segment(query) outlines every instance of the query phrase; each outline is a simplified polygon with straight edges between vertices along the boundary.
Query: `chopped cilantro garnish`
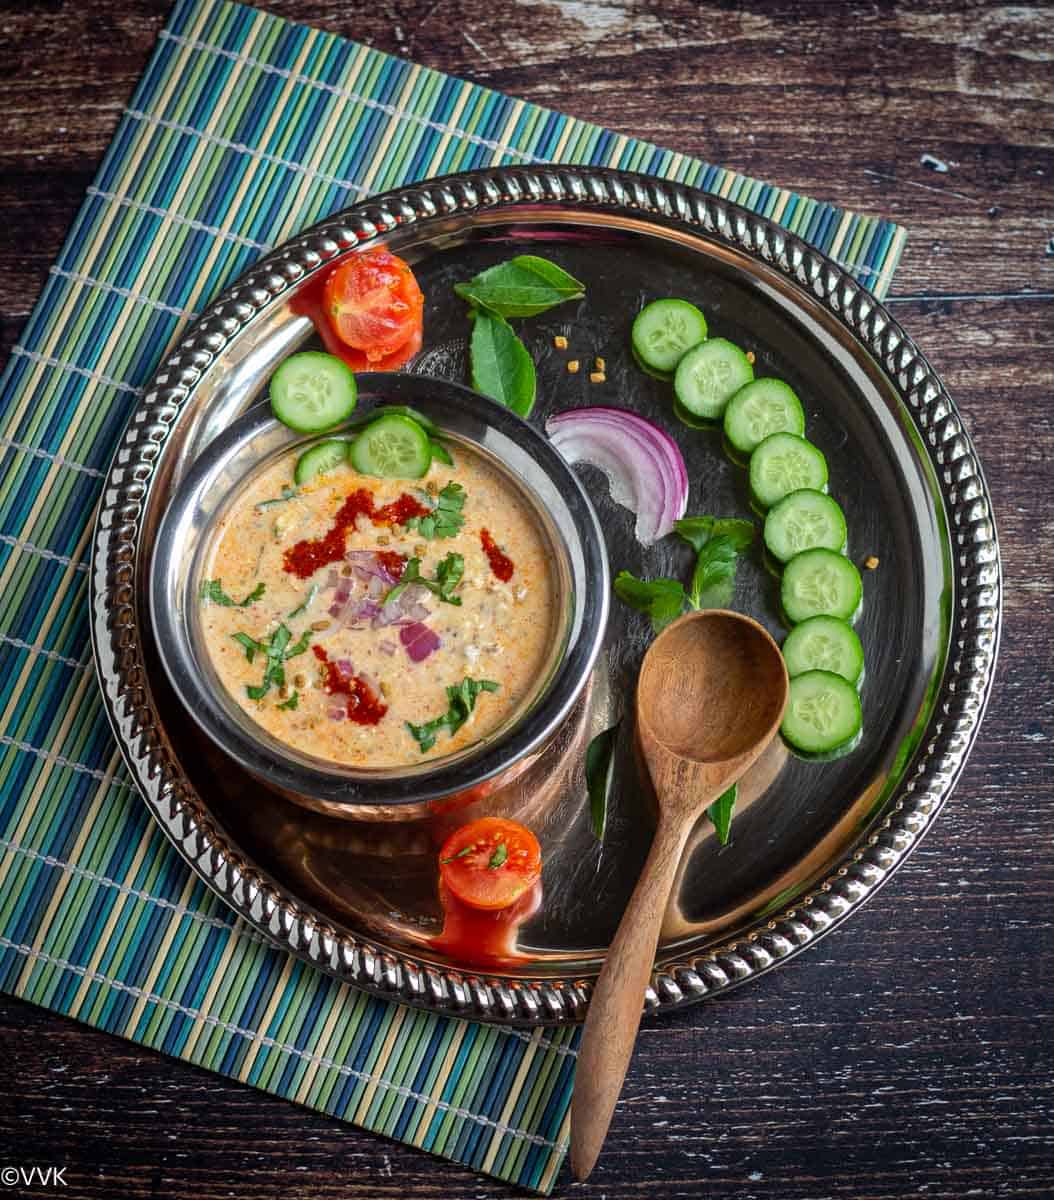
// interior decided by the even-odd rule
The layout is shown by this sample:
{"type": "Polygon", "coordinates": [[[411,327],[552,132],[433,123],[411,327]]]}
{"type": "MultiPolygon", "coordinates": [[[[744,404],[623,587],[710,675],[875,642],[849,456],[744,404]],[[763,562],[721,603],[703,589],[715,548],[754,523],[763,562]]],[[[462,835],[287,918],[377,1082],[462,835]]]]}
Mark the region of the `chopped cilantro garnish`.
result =
{"type": "Polygon", "coordinates": [[[299,693],[295,690],[290,697],[284,702],[277,705],[278,709],[283,710],[295,710],[298,708],[299,698],[299,693]]]}
{"type": "Polygon", "coordinates": [[[464,560],[462,555],[451,552],[437,565],[435,579],[429,579],[420,575],[420,558],[411,557],[406,563],[399,583],[388,592],[382,603],[386,605],[397,600],[411,584],[419,584],[427,588],[442,601],[459,607],[462,602],[460,597],[454,594],[454,590],[461,581],[464,570],[464,560]]]}
{"type": "MultiPolygon", "coordinates": [[[[268,642],[261,642],[244,633],[235,633],[231,637],[244,648],[248,662],[252,663],[257,653],[266,655],[266,667],[260,685],[247,685],[246,692],[250,699],[260,700],[269,692],[272,686],[281,687],[285,684],[284,662],[306,651],[309,645],[311,636],[310,631],[305,631],[299,640],[290,648],[289,644],[292,634],[284,622],[272,634],[268,642]]],[[[296,708],[296,704],[287,704],[278,707],[296,708]]]]}
{"type": "Polygon", "coordinates": [[[455,854],[446,858],[440,859],[440,865],[445,864],[466,856],[472,852],[476,847],[475,843],[470,843],[455,854]]]}
{"type": "Polygon", "coordinates": [[[308,607],[312,604],[319,591],[319,584],[316,583],[311,586],[307,596],[302,603],[287,614],[290,619],[299,615],[306,611],[308,607]]]}
{"type": "Polygon", "coordinates": [[[201,590],[201,599],[205,602],[210,602],[227,607],[247,607],[263,596],[267,585],[261,581],[242,601],[236,601],[223,591],[221,579],[204,581],[201,590]]]}
{"type": "Polygon", "coordinates": [[[507,860],[508,856],[507,847],[505,842],[500,842],[488,862],[487,869],[491,870],[495,870],[501,867],[507,860]]]}
{"type": "Polygon", "coordinates": [[[451,480],[439,493],[431,512],[427,516],[411,518],[406,524],[406,528],[415,530],[428,540],[455,537],[464,523],[463,507],[466,499],[463,486],[451,480]]]}
{"type": "Polygon", "coordinates": [[[266,500],[256,503],[255,508],[259,511],[263,511],[282,504],[286,503],[297,496],[298,492],[298,488],[286,486],[282,488],[280,497],[266,500]]]}
{"type": "Polygon", "coordinates": [[[483,691],[496,692],[500,685],[491,680],[476,680],[466,676],[460,684],[447,686],[448,711],[438,717],[419,726],[406,721],[407,729],[419,745],[420,751],[425,752],[434,747],[439,732],[445,729],[452,735],[466,723],[474,708],[477,697],[483,691]]]}

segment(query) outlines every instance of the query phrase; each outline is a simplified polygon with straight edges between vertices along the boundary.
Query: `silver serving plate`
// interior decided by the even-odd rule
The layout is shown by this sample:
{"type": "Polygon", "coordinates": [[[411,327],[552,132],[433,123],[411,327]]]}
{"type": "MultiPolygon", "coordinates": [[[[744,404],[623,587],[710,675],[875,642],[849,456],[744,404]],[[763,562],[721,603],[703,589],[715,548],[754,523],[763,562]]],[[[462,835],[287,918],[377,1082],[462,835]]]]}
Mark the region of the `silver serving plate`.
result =
{"type": "MultiPolygon", "coordinates": [[[[538,365],[540,399],[531,420],[590,402],[632,407],[675,433],[689,465],[691,512],[747,515],[746,473],[723,454],[718,436],[681,427],[670,413],[670,388],[640,373],[629,357],[629,325],[644,300],[668,294],[695,299],[717,333],[755,351],[757,374],[785,377],[804,400],[808,436],[828,455],[831,492],[846,509],[852,558],[878,557],[878,569],[865,572],[865,607],[858,626],[867,657],[863,740],[853,754],[829,764],[803,763],[776,745],[744,783],[728,848],[703,824],[688,847],[664,928],[648,1003],[658,1009],[678,1007],[744,982],[811,944],[866,900],[910,853],[952,790],[979,727],[991,685],[1000,629],[1001,578],[996,535],[984,476],[953,403],[918,349],[876,299],[830,260],[767,220],[702,192],[622,172],[557,167],[474,172],[391,193],[338,214],[275,251],[218,298],[162,366],[135,413],[108,475],[92,551],[93,640],[105,704],[128,767],[157,820],[193,869],[246,920],[284,947],[359,987],[413,1004],[515,1024],[580,1021],[604,953],[647,851],[654,817],[626,737],[604,847],[591,838],[581,760],[589,736],[626,711],[649,632],[642,617],[616,604],[593,684],[554,744],[494,806],[518,814],[538,832],[544,853],[544,903],[519,934],[524,963],[496,977],[458,968],[428,946],[441,921],[435,891],[435,830],[426,825],[372,826],[330,820],[271,795],[208,745],[169,692],[141,609],[151,544],[169,493],[207,443],[262,394],[270,371],[290,351],[314,340],[311,325],[288,306],[307,276],[360,246],[383,243],[410,261],[426,295],[426,346],[408,370],[465,380],[468,322],[451,285],[519,252],[546,253],[587,284],[586,300],[519,324],[538,365]],[[594,355],[606,359],[606,384],[588,382],[594,355]],[[567,353],[552,347],[558,332],[570,339],[567,353]],[[577,376],[566,372],[568,356],[583,363],[577,376]]],[[[632,539],[632,516],[609,501],[603,480],[587,468],[584,475],[605,530],[612,569],[652,576],[686,572],[689,551],[668,539],[645,552],[632,539]]],[[[775,582],[758,557],[741,567],[735,604],[781,636],[775,582]]]]}

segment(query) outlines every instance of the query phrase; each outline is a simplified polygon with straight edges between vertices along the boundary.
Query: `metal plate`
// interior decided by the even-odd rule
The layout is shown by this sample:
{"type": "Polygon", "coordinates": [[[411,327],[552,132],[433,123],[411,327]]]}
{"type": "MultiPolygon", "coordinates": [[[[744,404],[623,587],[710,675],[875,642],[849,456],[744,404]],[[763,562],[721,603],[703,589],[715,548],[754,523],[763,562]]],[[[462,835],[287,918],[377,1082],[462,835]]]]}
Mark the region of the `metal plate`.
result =
{"type": "MultiPolygon", "coordinates": [[[[166,688],[140,609],[152,536],[171,488],[209,439],[258,397],[274,364],[314,335],[287,303],[308,274],[357,246],[382,242],[411,261],[426,296],[426,346],[409,370],[464,380],[468,323],[450,285],[518,252],[546,253],[587,284],[586,300],[518,324],[538,364],[540,400],[531,419],[590,402],[632,407],[675,432],[690,468],[689,512],[747,515],[746,473],[724,456],[718,436],[680,426],[670,411],[670,388],[640,373],[629,357],[629,325],[644,300],[663,295],[686,296],[704,308],[712,330],[755,352],[757,374],[785,377],[804,400],[808,436],[828,455],[831,492],[847,512],[851,557],[878,556],[879,567],[865,574],[865,606],[858,627],[867,656],[863,742],[852,755],[830,764],[804,763],[775,745],[742,788],[731,844],[722,850],[706,824],[691,841],[665,923],[649,1005],[674,1008],[747,980],[813,942],[865,900],[909,854],[954,785],[976,734],[990,687],[999,634],[1001,570],[988,493],[974,450],[943,385],[885,308],[838,267],[775,225],[704,193],[625,173],[557,168],[474,173],[383,196],[333,217],[268,256],[205,313],[158,374],[138,407],[109,473],[92,553],[93,638],[105,702],[126,762],[153,813],[192,867],[247,920],[293,952],[359,986],[415,1004],[519,1024],[580,1020],[599,964],[646,853],[653,824],[647,790],[627,749],[620,763],[608,839],[601,851],[590,834],[581,778],[582,750],[589,735],[626,710],[648,633],[644,619],[615,604],[602,669],[559,742],[499,802],[538,831],[544,850],[544,903],[521,933],[522,967],[496,978],[464,971],[428,950],[440,916],[435,895],[434,832],[419,826],[357,826],[302,811],[264,792],[203,742],[166,688]],[[606,384],[588,382],[594,356],[606,359],[606,384]],[[553,349],[556,333],[568,336],[568,352],[553,349]],[[566,372],[568,356],[583,363],[577,376],[566,372]]],[[[606,531],[612,568],[650,576],[685,573],[689,552],[669,539],[645,552],[632,540],[632,515],[611,503],[600,476],[584,474],[606,531]]],[[[741,567],[735,603],[780,636],[776,581],[757,558],[741,567]]]]}

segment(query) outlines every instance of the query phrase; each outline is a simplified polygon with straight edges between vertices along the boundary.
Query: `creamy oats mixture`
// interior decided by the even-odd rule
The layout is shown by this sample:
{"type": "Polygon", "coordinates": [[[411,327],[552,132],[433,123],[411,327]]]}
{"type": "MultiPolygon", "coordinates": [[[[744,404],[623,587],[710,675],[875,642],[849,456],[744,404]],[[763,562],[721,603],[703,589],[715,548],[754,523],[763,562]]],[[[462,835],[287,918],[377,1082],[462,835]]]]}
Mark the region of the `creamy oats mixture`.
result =
{"type": "Polygon", "coordinates": [[[394,480],[361,476],[346,464],[296,489],[293,482],[295,454],[284,458],[253,481],[219,525],[202,584],[202,627],[207,651],[224,686],[247,713],[276,738],[305,753],[356,767],[403,766],[452,753],[488,735],[513,714],[538,683],[557,634],[556,589],[548,559],[552,551],[526,505],[506,481],[476,453],[455,447],[455,467],[434,462],[423,480],[394,480]],[[411,582],[393,594],[394,588],[416,574],[434,586],[411,582]],[[461,687],[461,698],[452,704],[447,689],[461,687]],[[434,723],[449,713],[450,723],[434,723]]]}

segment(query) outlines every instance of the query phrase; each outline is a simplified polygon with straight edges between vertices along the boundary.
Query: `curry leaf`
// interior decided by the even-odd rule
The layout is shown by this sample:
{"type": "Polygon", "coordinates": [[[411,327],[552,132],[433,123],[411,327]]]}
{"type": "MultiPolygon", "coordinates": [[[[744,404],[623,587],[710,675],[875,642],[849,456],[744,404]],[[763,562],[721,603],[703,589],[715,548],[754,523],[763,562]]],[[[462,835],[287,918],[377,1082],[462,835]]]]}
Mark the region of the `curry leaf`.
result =
{"type": "Polygon", "coordinates": [[[593,737],[586,751],[585,770],[587,790],[590,806],[591,824],[595,838],[602,843],[606,828],[609,798],[614,776],[615,749],[621,722],[593,737]]]}
{"type": "Polygon", "coordinates": [[[502,317],[525,317],[535,315],[566,301],[580,299],[584,294],[584,285],[554,263],[539,256],[521,255],[487,270],[476,276],[468,283],[454,285],[456,293],[473,304],[485,308],[502,317]]]}
{"type": "Polygon", "coordinates": [[[534,404],[536,390],[536,374],[534,364],[524,344],[502,317],[482,308],[476,311],[470,346],[472,387],[524,417],[528,416],[534,404]]]}
{"type": "Polygon", "coordinates": [[[728,843],[731,824],[737,796],[737,785],[735,783],[707,808],[707,815],[713,824],[719,841],[723,846],[728,843]]]}

